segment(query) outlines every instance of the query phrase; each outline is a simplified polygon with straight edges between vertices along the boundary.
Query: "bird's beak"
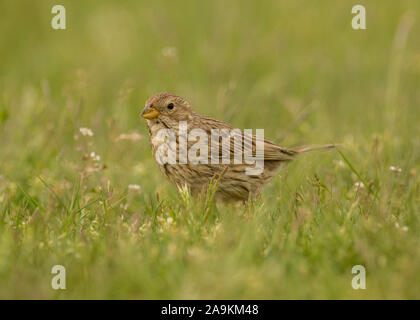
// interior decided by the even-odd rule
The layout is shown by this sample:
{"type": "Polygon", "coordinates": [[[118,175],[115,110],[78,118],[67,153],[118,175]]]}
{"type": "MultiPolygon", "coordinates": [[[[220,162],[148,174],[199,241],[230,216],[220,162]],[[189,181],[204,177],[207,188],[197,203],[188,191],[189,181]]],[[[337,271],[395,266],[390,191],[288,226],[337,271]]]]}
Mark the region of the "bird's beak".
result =
{"type": "Polygon", "coordinates": [[[146,119],[153,119],[157,117],[160,113],[158,110],[153,107],[150,107],[146,106],[143,110],[141,114],[142,117],[146,119]]]}

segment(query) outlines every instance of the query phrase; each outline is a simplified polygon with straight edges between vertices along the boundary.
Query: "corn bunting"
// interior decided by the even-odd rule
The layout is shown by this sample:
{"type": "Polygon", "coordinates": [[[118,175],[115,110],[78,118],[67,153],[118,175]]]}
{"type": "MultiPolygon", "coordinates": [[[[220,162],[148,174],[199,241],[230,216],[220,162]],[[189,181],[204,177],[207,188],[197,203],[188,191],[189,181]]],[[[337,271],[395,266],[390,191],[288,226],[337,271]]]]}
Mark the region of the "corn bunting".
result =
{"type": "Polygon", "coordinates": [[[237,201],[245,201],[258,194],[261,190],[279,171],[285,164],[297,158],[301,154],[313,150],[332,149],[335,145],[308,146],[293,148],[287,148],[281,147],[272,142],[233,127],[226,123],[206,116],[200,115],[194,111],[188,101],[176,95],[168,93],[159,93],[147,100],[145,107],[141,113],[142,117],[146,119],[152,148],[152,152],[162,173],[179,189],[187,187],[193,196],[205,190],[212,179],[217,179],[218,187],[215,195],[216,199],[226,202],[237,201]],[[175,152],[175,158],[169,159],[169,152],[175,152]],[[206,135],[197,134],[197,129],[206,135]],[[162,132],[166,133],[166,139],[162,137],[162,132]],[[182,154],[184,147],[188,150],[182,154]],[[248,157],[245,149],[249,149],[248,157]],[[258,165],[260,170],[255,170],[258,165]],[[172,137],[168,132],[173,133],[172,137]]]}

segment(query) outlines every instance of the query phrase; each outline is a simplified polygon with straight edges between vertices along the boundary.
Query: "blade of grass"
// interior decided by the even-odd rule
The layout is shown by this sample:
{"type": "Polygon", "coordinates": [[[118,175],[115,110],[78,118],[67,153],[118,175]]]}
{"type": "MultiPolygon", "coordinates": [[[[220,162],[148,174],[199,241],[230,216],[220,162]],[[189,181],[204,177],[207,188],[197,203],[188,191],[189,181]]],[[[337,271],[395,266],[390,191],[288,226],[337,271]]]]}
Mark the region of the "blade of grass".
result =
{"type": "Polygon", "coordinates": [[[128,193],[126,191],[125,193],[120,199],[116,201],[108,207],[111,209],[113,209],[120,203],[125,199],[128,197],[128,193]]]}
{"type": "Polygon", "coordinates": [[[100,199],[101,198],[97,198],[95,199],[90,201],[84,206],[76,211],[73,212],[73,214],[77,214],[83,210],[84,209],[99,201],[100,199]]]}
{"type": "Polygon", "coordinates": [[[68,208],[67,208],[65,204],[62,200],[52,188],[43,180],[41,176],[38,176],[38,178],[46,187],[54,196],[64,209],[66,210],[67,214],[70,214],[70,212],[68,208]]]}
{"type": "Polygon", "coordinates": [[[77,201],[79,208],[80,208],[79,202],[80,190],[80,178],[79,178],[77,183],[75,184],[71,202],[69,209],[72,213],[73,212],[77,201]]]}
{"type": "Polygon", "coordinates": [[[43,213],[46,213],[46,211],[44,207],[40,204],[31,196],[18,184],[19,185],[17,185],[19,189],[25,197],[26,198],[36,207],[40,209],[43,213]]]}
{"type": "Polygon", "coordinates": [[[339,149],[340,148],[336,148],[337,151],[340,155],[344,161],[349,167],[350,169],[359,179],[367,188],[369,192],[370,193],[378,200],[380,200],[380,198],[376,192],[370,187],[359,173],[354,167],[348,159],[339,149]]]}

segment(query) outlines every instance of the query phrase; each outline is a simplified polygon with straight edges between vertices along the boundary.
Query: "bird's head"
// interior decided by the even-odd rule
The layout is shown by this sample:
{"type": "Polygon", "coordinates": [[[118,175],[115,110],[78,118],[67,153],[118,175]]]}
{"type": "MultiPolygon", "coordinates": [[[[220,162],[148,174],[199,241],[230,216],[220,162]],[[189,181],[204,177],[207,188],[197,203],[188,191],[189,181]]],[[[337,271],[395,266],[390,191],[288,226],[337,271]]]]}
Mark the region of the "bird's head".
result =
{"type": "Polygon", "coordinates": [[[142,112],[141,111],[141,116],[146,119],[151,121],[155,121],[162,120],[163,122],[186,121],[191,120],[194,113],[190,105],[186,100],[181,97],[166,92],[157,94],[148,99],[144,108],[142,112]]]}

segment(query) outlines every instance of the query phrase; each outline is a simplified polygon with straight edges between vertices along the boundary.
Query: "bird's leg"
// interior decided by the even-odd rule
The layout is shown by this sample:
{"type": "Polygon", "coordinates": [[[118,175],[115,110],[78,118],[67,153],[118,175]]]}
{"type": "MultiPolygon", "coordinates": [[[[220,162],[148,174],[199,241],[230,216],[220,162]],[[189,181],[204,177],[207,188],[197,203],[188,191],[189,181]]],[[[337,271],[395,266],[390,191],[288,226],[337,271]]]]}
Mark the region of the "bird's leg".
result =
{"type": "Polygon", "coordinates": [[[247,200],[243,200],[242,202],[244,207],[246,208],[245,215],[245,217],[248,221],[249,215],[249,201],[247,200]]]}
{"type": "Polygon", "coordinates": [[[250,216],[252,209],[253,211],[254,203],[254,199],[255,199],[253,194],[249,193],[248,198],[247,200],[243,200],[243,203],[246,208],[245,218],[248,219],[249,219],[249,214],[250,216]]]}

